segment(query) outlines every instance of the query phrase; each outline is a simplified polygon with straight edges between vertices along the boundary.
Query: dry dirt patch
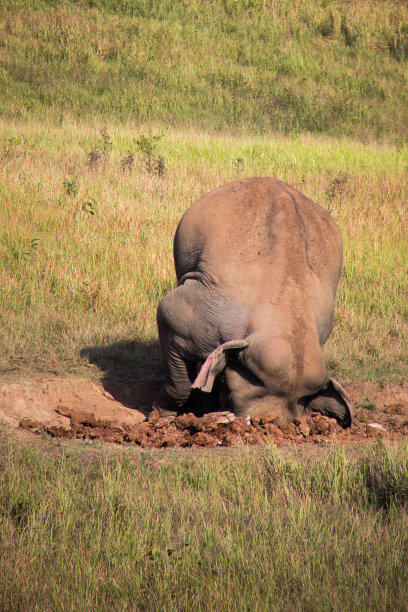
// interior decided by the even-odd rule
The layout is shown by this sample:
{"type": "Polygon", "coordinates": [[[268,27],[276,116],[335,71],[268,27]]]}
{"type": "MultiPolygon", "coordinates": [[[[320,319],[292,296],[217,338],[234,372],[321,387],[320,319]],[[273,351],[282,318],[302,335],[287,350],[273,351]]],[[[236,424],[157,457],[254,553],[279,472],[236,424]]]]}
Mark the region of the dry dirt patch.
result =
{"type": "Polygon", "coordinates": [[[22,419],[30,419],[37,422],[46,428],[55,427],[60,427],[68,432],[70,425],[70,414],[76,412],[91,412],[100,419],[108,421],[117,421],[131,426],[144,420],[147,411],[129,409],[122,403],[115,400],[113,396],[102,387],[87,380],[79,379],[56,379],[47,380],[30,380],[22,382],[3,384],[0,389],[0,421],[4,422],[13,427],[18,427],[22,419]]]}
{"type": "MultiPolygon", "coordinates": [[[[149,414],[149,401],[137,403],[138,409],[129,407],[116,399],[100,385],[81,379],[52,379],[3,384],[0,390],[0,421],[12,427],[39,433],[45,432],[54,437],[73,439],[97,439],[102,441],[133,444],[143,447],[201,447],[238,446],[246,444],[261,444],[272,441],[279,446],[310,443],[319,444],[332,441],[353,442],[368,442],[377,438],[397,440],[408,436],[408,384],[398,385],[393,384],[381,385],[369,382],[354,381],[344,385],[353,400],[356,410],[355,420],[351,428],[344,431],[335,421],[317,413],[297,419],[292,423],[279,426],[270,417],[254,418],[236,417],[229,412],[213,413],[199,418],[191,414],[179,416],[175,419],[163,418],[155,411],[149,414]]],[[[122,388],[116,397],[130,397],[133,389],[122,382],[122,388]]]]}

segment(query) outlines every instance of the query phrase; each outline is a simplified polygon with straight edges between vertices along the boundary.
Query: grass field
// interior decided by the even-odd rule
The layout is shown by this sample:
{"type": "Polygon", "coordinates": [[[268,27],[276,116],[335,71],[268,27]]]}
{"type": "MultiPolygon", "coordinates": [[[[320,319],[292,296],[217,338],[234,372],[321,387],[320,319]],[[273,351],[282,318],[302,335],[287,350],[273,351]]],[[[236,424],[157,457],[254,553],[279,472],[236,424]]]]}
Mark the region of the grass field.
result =
{"type": "Polygon", "coordinates": [[[175,283],[172,259],[172,236],[182,214],[192,202],[206,192],[237,177],[271,175],[293,185],[331,211],[343,234],[345,257],[344,273],[340,286],[335,327],[327,348],[328,364],[337,375],[377,380],[399,380],[407,376],[408,304],[408,242],[406,238],[408,182],[408,149],[307,135],[286,137],[274,134],[256,137],[209,134],[198,130],[156,130],[152,132],[163,137],[155,140],[148,127],[112,124],[98,128],[76,122],[53,125],[37,122],[3,120],[0,125],[0,197],[1,257],[0,322],[3,350],[0,360],[2,375],[11,376],[34,372],[86,374],[88,361],[83,351],[88,348],[100,350],[100,368],[116,367],[130,375],[141,361],[155,378],[160,362],[156,341],[155,313],[159,300],[175,283]]]}
{"type": "Polygon", "coordinates": [[[0,448],[0,547],[0,598],[2,610],[236,610],[405,610],[408,596],[408,572],[406,558],[408,547],[408,446],[392,447],[376,446],[354,454],[337,448],[310,456],[282,456],[272,447],[262,451],[251,449],[229,452],[153,451],[135,452],[73,444],[61,447],[53,442],[17,444],[3,439],[0,448]]]}
{"type": "Polygon", "coordinates": [[[11,118],[75,118],[129,121],[218,130],[239,130],[249,133],[281,132],[288,133],[310,132],[353,137],[364,142],[378,139],[399,143],[407,142],[408,115],[407,61],[408,57],[408,12],[405,2],[370,0],[347,2],[339,0],[212,0],[3,0],[0,9],[0,115],[11,118]]]}
{"type": "MultiPolygon", "coordinates": [[[[0,11],[0,380],[79,375],[83,378],[119,377],[158,385],[162,376],[155,317],[159,299],[175,285],[172,255],[173,233],[183,212],[204,193],[227,182],[250,176],[272,176],[291,184],[330,211],[342,232],[345,258],[333,331],[325,354],[331,372],[339,378],[399,382],[408,379],[408,114],[408,13],[405,1],[375,0],[273,0],[3,0],[0,11]]],[[[35,437],[19,439],[0,427],[0,610],[240,610],[406,610],[408,595],[408,445],[341,448],[278,452],[272,447],[220,451],[144,451],[35,437]]]]}
{"type": "Polygon", "coordinates": [[[160,368],[154,318],[158,301],[174,284],[170,245],[176,224],[187,207],[203,193],[237,177],[271,175],[294,185],[331,211],[344,237],[345,259],[335,329],[327,348],[328,362],[337,375],[394,381],[406,377],[408,244],[405,235],[408,180],[407,115],[408,12],[403,2],[276,1],[244,0],[192,1],[112,0],[6,0],[0,9],[0,214],[1,249],[0,318],[3,349],[0,361],[2,375],[19,376],[24,372],[85,373],[88,353],[97,354],[101,369],[116,367],[130,375],[141,365],[156,379],[160,368]]]}

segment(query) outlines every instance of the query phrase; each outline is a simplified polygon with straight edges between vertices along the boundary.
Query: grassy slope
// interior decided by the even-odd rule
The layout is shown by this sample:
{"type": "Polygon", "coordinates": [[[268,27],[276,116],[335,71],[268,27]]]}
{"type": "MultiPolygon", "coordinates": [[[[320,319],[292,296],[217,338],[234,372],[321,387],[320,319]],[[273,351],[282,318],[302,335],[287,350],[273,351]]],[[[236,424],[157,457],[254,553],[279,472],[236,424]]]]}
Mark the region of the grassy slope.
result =
{"type": "Polygon", "coordinates": [[[147,171],[136,145],[141,133],[139,127],[107,125],[112,144],[107,154],[94,169],[86,165],[91,151],[102,145],[100,132],[75,122],[55,126],[21,121],[0,123],[0,198],[1,258],[0,325],[3,349],[0,359],[2,372],[33,370],[53,372],[86,371],[87,360],[79,356],[84,347],[101,347],[99,365],[108,369],[112,360],[121,372],[141,376],[140,368],[156,378],[159,356],[153,340],[157,337],[155,314],[158,301],[175,283],[172,259],[172,235],[183,212],[200,195],[239,176],[272,175],[294,185],[330,210],[342,230],[345,253],[344,274],[340,285],[336,324],[327,349],[328,362],[338,375],[397,380],[408,376],[406,354],[408,335],[408,243],[406,239],[408,182],[407,178],[408,150],[318,137],[256,137],[216,136],[197,131],[167,131],[157,145],[167,168],[163,178],[147,171]],[[135,152],[133,170],[122,166],[129,150],[135,152]]]}
{"type": "Polygon", "coordinates": [[[377,138],[405,142],[407,135],[407,107],[408,12],[405,3],[365,0],[350,3],[331,0],[266,1],[252,0],[219,0],[215,2],[155,0],[82,0],[76,1],[4,0],[0,9],[0,112],[7,117],[70,116],[92,118],[96,115],[139,122],[182,123],[211,129],[240,128],[249,131],[317,132],[358,137],[364,141],[377,138]]]}
{"type": "Polygon", "coordinates": [[[17,447],[0,441],[0,550],[0,600],[2,610],[194,610],[401,610],[406,608],[408,577],[406,554],[408,546],[408,458],[406,445],[386,449],[380,445],[352,459],[344,450],[334,450],[317,460],[282,458],[273,448],[256,452],[246,449],[229,454],[195,452],[110,452],[69,444],[62,450],[53,443],[17,447]]]}
{"type": "Polygon", "coordinates": [[[341,3],[324,0],[270,3],[246,0],[189,3],[146,0],[58,2],[7,0],[0,9],[0,109],[3,115],[0,144],[1,297],[2,370],[18,372],[27,368],[50,372],[85,371],[85,360],[79,356],[83,347],[109,347],[100,351],[100,366],[109,367],[110,360],[129,373],[143,362],[152,373],[158,362],[154,316],[159,299],[174,283],[170,242],[177,222],[185,208],[204,192],[238,176],[271,174],[295,186],[331,210],[344,235],[345,274],[340,287],[336,326],[328,345],[328,361],[338,374],[389,379],[407,377],[407,242],[405,238],[407,186],[406,112],[407,108],[407,8],[400,2],[341,3]],[[168,170],[162,179],[145,171],[139,155],[131,173],[119,161],[137,149],[136,138],[153,130],[164,135],[159,148],[168,170]],[[105,159],[94,171],[86,166],[87,156],[100,140],[100,128],[105,125],[113,142],[105,159]],[[235,131],[240,127],[242,136],[211,135],[196,128],[180,128],[181,123],[235,131]],[[304,130],[356,136],[352,141],[297,136],[304,130]],[[368,143],[378,136],[393,142],[387,147],[368,143]],[[287,138],[276,135],[279,130],[291,133],[287,138]],[[268,130],[266,135],[246,134],[268,130]]]}

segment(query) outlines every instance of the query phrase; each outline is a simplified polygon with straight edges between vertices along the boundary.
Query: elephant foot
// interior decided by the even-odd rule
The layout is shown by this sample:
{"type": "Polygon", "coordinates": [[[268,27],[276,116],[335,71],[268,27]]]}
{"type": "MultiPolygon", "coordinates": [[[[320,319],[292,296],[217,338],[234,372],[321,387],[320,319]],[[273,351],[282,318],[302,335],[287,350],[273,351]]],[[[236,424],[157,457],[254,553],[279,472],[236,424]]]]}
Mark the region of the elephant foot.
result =
{"type": "Polygon", "coordinates": [[[188,398],[183,404],[178,404],[169,394],[163,386],[152,402],[152,410],[157,409],[161,417],[173,417],[190,412],[199,417],[203,416],[206,412],[214,412],[220,410],[220,405],[218,397],[218,393],[213,392],[209,394],[203,393],[199,390],[193,388],[188,398]]]}
{"type": "Polygon", "coordinates": [[[174,417],[178,415],[178,411],[172,400],[167,393],[163,387],[160,392],[157,394],[152,403],[152,410],[157,409],[161,417],[174,417]]]}

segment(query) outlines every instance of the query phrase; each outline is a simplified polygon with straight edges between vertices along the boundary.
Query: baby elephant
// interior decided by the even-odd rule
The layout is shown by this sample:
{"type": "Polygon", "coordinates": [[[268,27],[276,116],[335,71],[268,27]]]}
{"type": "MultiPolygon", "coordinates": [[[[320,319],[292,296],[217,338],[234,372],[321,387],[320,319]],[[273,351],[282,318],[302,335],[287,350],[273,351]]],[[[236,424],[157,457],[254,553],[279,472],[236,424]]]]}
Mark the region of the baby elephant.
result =
{"type": "Polygon", "coordinates": [[[289,421],[315,410],[335,418],[344,427],[351,425],[353,411],[350,399],[341,385],[328,375],[323,348],[332,329],[337,287],[342,268],[342,245],[340,233],[329,213],[290,186],[272,178],[250,178],[223,186],[205,195],[189,208],[180,221],[174,240],[174,255],[178,286],[163,298],[158,308],[157,319],[165,370],[164,386],[152,405],[164,416],[185,412],[200,394],[204,399],[204,412],[222,407],[239,415],[260,415],[275,413],[277,422],[289,421]]]}

